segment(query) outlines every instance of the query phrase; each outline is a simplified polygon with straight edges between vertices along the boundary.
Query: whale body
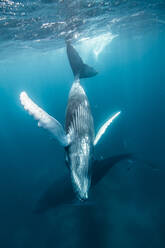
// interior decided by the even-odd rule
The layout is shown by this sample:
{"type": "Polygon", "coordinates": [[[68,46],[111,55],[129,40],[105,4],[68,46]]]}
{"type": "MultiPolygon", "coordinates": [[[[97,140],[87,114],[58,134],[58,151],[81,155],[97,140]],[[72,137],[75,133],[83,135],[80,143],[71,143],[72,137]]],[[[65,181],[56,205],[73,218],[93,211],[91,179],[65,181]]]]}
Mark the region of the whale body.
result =
{"type": "Polygon", "coordinates": [[[74,75],[74,79],[69,95],[67,107],[66,111],[66,115],[65,130],[62,126],[55,118],[51,116],[41,108],[28,96],[26,92],[22,92],[20,95],[20,99],[21,103],[24,107],[38,122],[38,126],[42,127],[48,130],[60,143],[65,148],[66,154],[66,163],[69,170],[70,177],[72,184],[73,191],[78,200],[83,201],[88,199],[89,192],[90,188],[93,183],[92,179],[92,175],[94,160],[93,156],[94,150],[94,146],[97,144],[101,137],[105,132],[107,128],[112,122],[120,113],[120,111],[111,117],[104,123],[95,136],[93,117],[91,111],[88,99],[84,90],[80,83],[80,78],[84,78],[96,76],[97,74],[96,70],[84,63],[80,56],[71,44],[67,41],[67,51],[68,59],[74,75]]]}
{"type": "Polygon", "coordinates": [[[94,126],[93,119],[90,108],[88,100],[85,92],[79,82],[78,78],[73,84],[70,91],[67,109],[66,114],[66,132],[71,133],[73,137],[70,145],[66,148],[66,152],[67,160],[69,165],[71,177],[73,183],[74,189],[77,195],[80,200],[84,200],[88,198],[88,192],[90,187],[91,181],[90,169],[92,161],[94,136],[94,126]]]}

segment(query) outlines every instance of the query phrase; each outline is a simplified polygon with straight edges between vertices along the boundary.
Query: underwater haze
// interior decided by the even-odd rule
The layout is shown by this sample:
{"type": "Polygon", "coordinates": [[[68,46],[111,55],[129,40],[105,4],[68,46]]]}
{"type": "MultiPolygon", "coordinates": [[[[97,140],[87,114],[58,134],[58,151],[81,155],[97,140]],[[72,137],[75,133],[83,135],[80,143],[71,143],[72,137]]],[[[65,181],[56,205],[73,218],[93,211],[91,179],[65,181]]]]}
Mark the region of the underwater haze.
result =
{"type": "Polygon", "coordinates": [[[165,0],[132,0],[19,0],[0,0],[0,156],[0,248],[82,248],[86,247],[105,248],[147,248],[165,248],[165,109],[165,0]],[[82,79],[81,83],[88,97],[91,107],[96,132],[105,121],[114,113],[121,111],[120,115],[107,130],[95,149],[95,157],[98,159],[120,154],[131,153],[135,154],[138,159],[133,161],[125,160],[115,165],[101,181],[97,184],[92,193],[88,204],[70,204],[59,206],[44,213],[36,214],[34,210],[37,202],[50,185],[56,181],[66,168],[64,148],[45,131],[37,126],[37,122],[25,111],[20,102],[19,96],[22,91],[26,91],[35,102],[64,125],[68,95],[74,79],[67,57],[65,43],[68,39],[79,53],[85,62],[93,67],[98,71],[98,75],[92,78],[82,79]]]}

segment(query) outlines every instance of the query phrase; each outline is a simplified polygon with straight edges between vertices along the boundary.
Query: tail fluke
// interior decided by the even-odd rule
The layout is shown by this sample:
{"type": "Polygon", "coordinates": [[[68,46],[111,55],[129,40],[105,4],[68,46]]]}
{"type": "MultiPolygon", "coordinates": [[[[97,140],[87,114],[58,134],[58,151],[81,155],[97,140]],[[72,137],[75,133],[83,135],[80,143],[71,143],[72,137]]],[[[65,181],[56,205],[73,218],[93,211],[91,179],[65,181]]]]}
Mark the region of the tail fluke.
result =
{"type": "Polygon", "coordinates": [[[76,50],[74,48],[70,43],[71,42],[67,42],[66,44],[67,48],[67,53],[69,61],[71,67],[75,78],[86,78],[96,76],[98,72],[93,68],[84,63],[83,62],[83,61],[76,50]]]}

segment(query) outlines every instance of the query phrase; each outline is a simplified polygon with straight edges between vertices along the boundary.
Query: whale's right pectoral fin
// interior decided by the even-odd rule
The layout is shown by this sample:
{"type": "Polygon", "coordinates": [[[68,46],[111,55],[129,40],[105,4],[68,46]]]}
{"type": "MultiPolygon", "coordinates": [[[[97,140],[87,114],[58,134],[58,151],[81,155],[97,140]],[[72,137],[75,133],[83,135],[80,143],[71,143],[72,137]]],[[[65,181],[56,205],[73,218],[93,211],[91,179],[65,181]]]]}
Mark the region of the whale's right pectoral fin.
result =
{"type": "Polygon", "coordinates": [[[23,108],[28,111],[30,115],[31,115],[35,118],[34,119],[38,120],[38,126],[41,127],[42,127],[47,130],[59,141],[61,145],[66,146],[68,146],[70,142],[69,135],[66,135],[66,134],[62,126],[56,119],[51,116],[36,104],[34,103],[26,93],[27,92],[21,92],[20,97],[21,104],[25,107],[23,108]]]}

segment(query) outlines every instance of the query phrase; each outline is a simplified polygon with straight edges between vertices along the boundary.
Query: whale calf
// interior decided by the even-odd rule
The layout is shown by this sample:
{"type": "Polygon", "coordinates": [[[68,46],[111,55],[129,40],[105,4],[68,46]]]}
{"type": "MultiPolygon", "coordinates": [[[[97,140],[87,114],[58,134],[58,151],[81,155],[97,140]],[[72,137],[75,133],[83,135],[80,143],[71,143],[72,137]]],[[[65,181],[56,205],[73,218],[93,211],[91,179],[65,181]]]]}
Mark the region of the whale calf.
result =
{"type": "Polygon", "coordinates": [[[48,130],[60,143],[65,149],[66,153],[66,163],[69,170],[70,177],[72,185],[72,189],[75,195],[80,201],[84,201],[88,199],[90,187],[94,182],[94,176],[92,179],[92,173],[95,169],[93,165],[95,164],[94,155],[94,146],[96,146],[98,142],[107,128],[112,122],[120,113],[120,111],[116,113],[105,122],[99,130],[95,136],[95,134],[93,118],[90,107],[88,99],[84,90],[80,83],[80,78],[86,78],[95,76],[97,74],[96,70],[84,63],[83,61],[73,46],[68,42],[66,43],[68,59],[73,72],[74,79],[69,95],[67,107],[66,111],[66,115],[65,128],[53,117],[51,116],[41,108],[28,96],[26,92],[22,92],[20,95],[20,99],[21,103],[24,107],[38,122],[38,126],[42,127],[48,130]]]}

